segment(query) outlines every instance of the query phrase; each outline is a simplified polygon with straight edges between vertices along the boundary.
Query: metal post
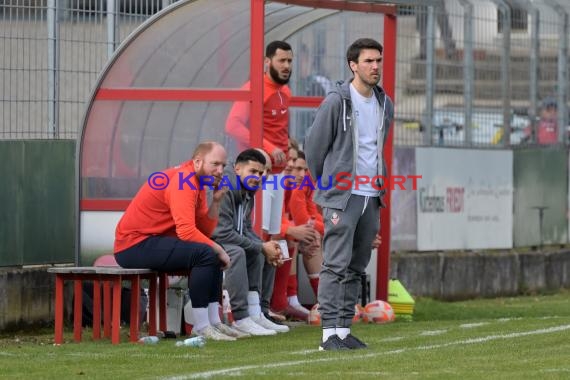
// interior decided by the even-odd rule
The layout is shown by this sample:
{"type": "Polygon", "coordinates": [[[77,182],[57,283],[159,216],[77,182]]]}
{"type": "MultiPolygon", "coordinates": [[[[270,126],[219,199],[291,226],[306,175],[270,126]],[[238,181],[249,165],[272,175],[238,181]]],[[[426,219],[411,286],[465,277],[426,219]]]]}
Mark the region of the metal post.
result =
{"type": "Polygon", "coordinates": [[[433,145],[433,138],[432,134],[433,128],[434,101],[435,91],[435,11],[433,6],[428,6],[427,11],[428,12],[427,19],[426,53],[426,114],[424,122],[425,122],[426,129],[424,137],[424,144],[429,146],[433,145]]]}
{"type": "Polygon", "coordinates": [[[567,56],[568,52],[568,14],[561,6],[558,15],[559,13],[559,28],[558,61],[558,70],[557,80],[558,86],[557,97],[558,113],[557,118],[559,138],[558,141],[563,144],[567,143],[566,131],[566,127],[568,124],[567,96],[568,76],[567,66],[568,62],[567,56]]]}
{"type": "Polygon", "coordinates": [[[172,2],[171,0],[162,0],[161,3],[162,8],[160,9],[163,9],[169,6],[172,2]]]}
{"type": "Polygon", "coordinates": [[[47,14],[48,42],[48,132],[51,137],[56,138],[59,136],[59,106],[58,102],[59,94],[59,33],[58,10],[58,0],[48,0],[47,14]]]}
{"type": "Polygon", "coordinates": [[[550,207],[544,206],[533,206],[532,209],[534,209],[538,210],[539,222],[539,228],[540,244],[540,248],[542,249],[544,241],[543,240],[543,227],[544,211],[548,209],[550,207]]]}
{"type": "Polygon", "coordinates": [[[532,134],[532,141],[534,144],[537,140],[537,125],[538,105],[539,69],[540,43],[539,35],[540,27],[540,14],[538,8],[533,8],[530,13],[531,15],[531,23],[532,27],[531,34],[530,71],[530,102],[529,117],[531,122],[532,134]]]}
{"type": "Polygon", "coordinates": [[[538,101],[539,77],[539,61],[538,57],[540,56],[540,14],[538,8],[533,4],[531,0],[510,0],[519,6],[525,9],[530,16],[531,20],[530,56],[529,91],[529,107],[528,111],[532,134],[532,139],[530,142],[536,143],[537,129],[538,101]]]}
{"type": "Polygon", "coordinates": [[[505,0],[493,0],[497,5],[502,17],[502,25],[503,43],[501,59],[501,78],[502,90],[503,122],[503,144],[506,148],[510,146],[510,134],[511,106],[511,81],[510,70],[511,18],[511,10],[509,4],[507,4],[505,0]]]}
{"type": "Polygon", "coordinates": [[[459,0],[464,9],[464,71],[463,73],[465,85],[464,118],[465,142],[467,146],[471,146],[473,142],[472,133],[472,119],[473,109],[474,87],[474,75],[475,67],[474,63],[473,44],[474,29],[473,28],[473,5],[467,0],[459,0]]]}
{"type": "MultiPolygon", "coordinates": [[[[388,301],[388,288],[390,268],[390,259],[391,211],[392,205],[390,188],[388,186],[385,198],[388,207],[381,208],[380,212],[381,226],[380,232],[382,239],[382,243],[378,250],[376,293],[376,299],[388,301]]],[[[383,73],[384,73],[383,86],[387,94],[395,103],[396,87],[396,63],[397,41],[397,17],[394,15],[384,15],[384,50],[383,73]]],[[[393,122],[388,135],[383,154],[389,175],[392,171],[394,134],[393,122]]]]}
{"type": "Polygon", "coordinates": [[[558,141],[561,143],[566,143],[566,127],[568,123],[568,108],[566,103],[567,93],[567,61],[568,39],[568,14],[563,7],[556,0],[545,0],[545,3],[553,9],[558,15],[559,20],[558,27],[558,32],[559,36],[558,40],[557,79],[557,108],[558,114],[557,118],[558,130],[558,141]]]}
{"type": "Polygon", "coordinates": [[[340,21],[341,21],[339,37],[340,37],[339,48],[339,57],[342,57],[339,61],[340,66],[339,77],[340,79],[344,79],[346,75],[347,66],[346,57],[346,50],[348,45],[347,40],[347,16],[346,12],[341,12],[340,21]]]}
{"type": "MultiPolygon", "coordinates": [[[[250,120],[250,147],[262,147],[263,133],[263,97],[264,39],[265,31],[264,27],[265,15],[265,7],[264,0],[250,0],[251,13],[250,30],[250,97],[251,101],[250,120]]],[[[255,214],[255,230],[261,234],[262,207],[256,207],[255,214]]],[[[262,205],[261,191],[256,194],[256,204],[262,205]]]]}
{"type": "Polygon", "coordinates": [[[112,56],[117,46],[117,23],[116,19],[117,11],[117,5],[115,0],[106,0],[107,6],[106,13],[107,11],[107,55],[109,59],[112,56]]]}

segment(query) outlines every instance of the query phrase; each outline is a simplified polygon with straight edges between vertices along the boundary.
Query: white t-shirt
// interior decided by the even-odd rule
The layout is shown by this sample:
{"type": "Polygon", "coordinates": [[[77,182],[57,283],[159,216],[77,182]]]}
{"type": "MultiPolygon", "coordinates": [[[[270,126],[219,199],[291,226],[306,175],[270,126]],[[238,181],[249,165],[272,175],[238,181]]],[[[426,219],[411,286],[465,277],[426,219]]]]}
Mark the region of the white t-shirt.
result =
{"type": "Polygon", "coordinates": [[[352,178],[353,184],[352,194],[367,196],[376,196],[379,190],[374,188],[371,183],[373,178],[382,173],[378,173],[379,156],[378,141],[378,132],[382,126],[380,119],[380,107],[374,94],[368,98],[360,95],[351,82],[350,87],[350,92],[352,104],[353,124],[357,134],[357,149],[358,155],[356,165],[356,172],[354,177],[352,178]],[[359,184],[356,190],[356,176],[365,176],[369,179],[366,184],[359,184]]]}

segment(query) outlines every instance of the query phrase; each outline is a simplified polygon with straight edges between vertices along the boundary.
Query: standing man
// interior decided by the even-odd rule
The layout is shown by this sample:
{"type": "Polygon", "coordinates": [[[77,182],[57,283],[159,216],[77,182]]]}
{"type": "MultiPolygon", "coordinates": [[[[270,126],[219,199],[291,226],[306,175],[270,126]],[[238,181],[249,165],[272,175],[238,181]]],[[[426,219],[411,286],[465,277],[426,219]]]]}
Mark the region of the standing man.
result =
{"type": "Polygon", "coordinates": [[[190,160],[180,165],[153,173],[131,201],[116,228],[114,247],[114,252],[117,263],[124,268],[146,268],[159,271],[191,271],[188,284],[196,333],[209,339],[230,341],[236,339],[231,330],[225,329],[219,317],[218,310],[222,279],[222,270],[230,267],[230,257],[220,245],[211,240],[210,236],[216,227],[221,202],[227,188],[218,188],[227,159],[224,147],[216,142],[205,142],[199,144],[190,160]],[[213,186],[213,199],[209,208],[207,205],[205,183],[213,186]]]}
{"type": "MultiPolygon", "coordinates": [[[[270,155],[272,160],[272,174],[278,174],[282,172],[287,163],[289,112],[289,106],[291,95],[290,89],[287,85],[291,77],[293,56],[292,47],[285,41],[273,41],[267,45],[265,55],[265,63],[266,71],[264,76],[263,103],[263,140],[262,149],[270,155]]],[[[236,140],[239,144],[240,151],[250,147],[250,102],[236,102],[231,109],[226,122],[226,132],[236,140]]],[[[267,186],[263,194],[263,218],[262,225],[264,230],[270,234],[279,233],[281,220],[281,212],[283,201],[283,188],[277,184],[273,186],[267,186]]],[[[249,80],[241,89],[250,89],[249,80]]]]}
{"type": "Polygon", "coordinates": [[[320,350],[364,349],[367,345],[351,334],[350,329],[359,292],[361,277],[370,260],[372,245],[379,231],[379,209],[383,203],[381,198],[383,183],[381,175],[386,176],[383,151],[394,112],[392,101],[378,84],[381,77],[383,46],[378,42],[367,37],[355,41],[347,50],[347,61],[354,79],[337,84],[336,89],[329,93],[319,108],[306,140],[305,149],[309,171],[323,183],[316,189],[314,201],[322,207],[325,230],[323,245],[323,262],[318,293],[323,332],[320,350]],[[347,178],[351,183],[350,189],[346,187],[347,178]]]}
{"type": "Polygon", "coordinates": [[[530,126],[524,129],[525,136],[522,140],[522,142],[535,142],[541,145],[555,144],[558,142],[557,107],[557,100],[553,97],[547,97],[542,101],[537,129],[537,136],[532,140],[532,127],[530,126]]]}

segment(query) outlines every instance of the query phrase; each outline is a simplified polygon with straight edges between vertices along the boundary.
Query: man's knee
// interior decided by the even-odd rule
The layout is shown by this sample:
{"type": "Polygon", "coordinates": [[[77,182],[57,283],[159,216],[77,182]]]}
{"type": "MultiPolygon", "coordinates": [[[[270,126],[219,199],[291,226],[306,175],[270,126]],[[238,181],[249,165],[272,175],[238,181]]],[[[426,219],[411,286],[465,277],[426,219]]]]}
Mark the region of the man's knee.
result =
{"type": "Polygon", "coordinates": [[[245,250],[241,247],[236,245],[225,245],[223,247],[229,255],[232,262],[242,261],[246,258],[246,254],[245,250]]]}
{"type": "Polygon", "coordinates": [[[224,247],[226,251],[230,257],[231,263],[230,267],[226,271],[226,278],[236,276],[243,276],[246,272],[247,265],[246,258],[246,254],[242,247],[235,246],[230,247],[224,247]]]}
{"type": "Polygon", "coordinates": [[[336,262],[338,263],[324,263],[321,270],[321,273],[324,273],[329,276],[337,279],[340,281],[346,278],[348,264],[343,264],[336,262]]]}
{"type": "Polygon", "coordinates": [[[206,266],[209,265],[219,265],[220,263],[219,259],[217,254],[211,246],[204,244],[202,244],[200,248],[196,250],[192,254],[198,256],[198,260],[196,260],[197,264],[206,266]]]}

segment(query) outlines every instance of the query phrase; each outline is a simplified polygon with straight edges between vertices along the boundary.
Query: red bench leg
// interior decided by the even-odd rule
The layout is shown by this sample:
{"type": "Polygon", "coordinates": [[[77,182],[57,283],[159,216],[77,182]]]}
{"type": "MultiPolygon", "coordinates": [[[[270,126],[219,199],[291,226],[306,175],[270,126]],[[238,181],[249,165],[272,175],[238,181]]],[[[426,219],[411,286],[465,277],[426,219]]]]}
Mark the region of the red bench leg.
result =
{"type": "Polygon", "coordinates": [[[55,318],[55,329],[54,340],[55,344],[63,344],[63,322],[64,304],[63,300],[64,292],[64,276],[56,273],[55,286],[55,312],[54,310],[55,318]]]}
{"type": "Polygon", "coordinates": [[[103,325],[104,337],[109,338],[111,337],[111,283],[108,281],[104,281],[103,286],[103,294],[104,292],[103,299],[104,306],[103,315],[104,313],[103,321],[103,325]]]}
{"type": "Polygon", "coordinates": [[[112,337],[111,339],[113,344],[120,344],[120,331],[121,293],[121,276],[119,275],[113,279],[113,283],[112,318],[112,324],[111,331],[112,337]]]}
{"type": "Polygon", "coordinates": [[[77,280],[77,278],[74,282],[74,294],[75,298],[74,307],[74,339],[77,343],[81,341],[82,329],[82,280],[77,280]]]}
{"type": "Polygon", "coordinates": [[[100,281],[96,280],[93,283],[93,340],[97,340],[101,338],[101,294],[100,281]]]}
{"type": "Polygon", "coordinates": [[[130,342],[138,342],[139,324],[139,315],[140,293],[140,279],[139,275],[133,275],[131,281],[131,301],[130,310],[130,342]]]}
{"type": "Polygon", "coordinates": [[[156,319],[157,313],[156,307],[157,303],[157,276],[154,274],[149,277],[149,306],[148,310],[149,314],[149,335],[153,336],[157,336],[157,323],[156,319]]]}
{"type": "Polygon", "coordinates": [[[163,332],[167,330],[166,311],[166,295],[168,278],[166,273],[160,273],[159,276],[159,329],[163,332]]]}

